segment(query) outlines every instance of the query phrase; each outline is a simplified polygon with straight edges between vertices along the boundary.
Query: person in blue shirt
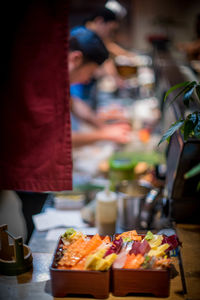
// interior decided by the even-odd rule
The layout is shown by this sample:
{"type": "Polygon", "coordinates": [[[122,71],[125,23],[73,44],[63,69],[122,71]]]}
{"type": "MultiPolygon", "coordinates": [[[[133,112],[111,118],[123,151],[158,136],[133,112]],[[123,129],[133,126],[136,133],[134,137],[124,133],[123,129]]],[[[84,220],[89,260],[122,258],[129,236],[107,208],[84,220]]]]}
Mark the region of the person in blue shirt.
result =
{"type": "MultiPolygon", "coordinates": [[[[84,23],[82,26],[78,26],[72,29],[70,33],[71,35],[75,34],[75,32],[81,28],[87,28],[93,31],[99,36],[101,37],[105,44],[108,40],[112,33],[118,26],[118,20],[116,14],[111,11],[110,9],[104,8],[95,13],[84,21],[84,23]]],[[[95,81],[94,77],[90,82],[83,84],[80,83],[76,84],[70,86],[70,90],[71,96],[77,98],[81,99],[85,102],[90,106],[93,107],[92,103],[90,100],[90,94],[95,82],[95,81]]]]}
{"type": "MultiPolygon", "coordinates": [[[[70,36],[69,51],[69,57],[68,61],[69,63],[70,83],[77,82],[83,83],[88,82],[93,75],[95,71],[108,57],[108,53],[105,46],[101,39],[97,34],[90,30],[84,27],[80,27],[72,32],[70,36]]],[[[74,128],[72,119],[72,143],[74,147],[76,147],[92,143],[101,140],[110,140],[119,143],[127,143],[130,139],[130,125],[126,124],[108,125],[101,124],[96,117],[91,111],[89,107],[85,106],[81,100],[77,108],[76,104],[77,104],[76,100],[72,99],[71,104],[71,110],[76,117],[77,115],[79,119],[84,120],[95,126],[93,130],[89,132],[82,132],[78,129],[74,128]]]]}
{"type": "MultiPolygon", "coordinates": [[[[124,55],[129,55],[127,56],[134,55],[113,42],[113,35],[116,30],[119,27],[120,21],[126,14],[126,9],[119,4],[116,0],[109,0],[103,8],[97,11],[86,19],[83,24],[84,25],[73,27],[70,33],[72,35],[76,33],[76,31],[82,28],[86,28],[91,30],[97,34],[103,41],[111,56],[124,55]]],[[[85,105],[79,100],[81,100],[86,104],[85,107],[86,110],[90,110],[90,115],[89,119],[91,119],[94,126],[97,127],[102,126],[102,121],[99,120],[95,114],[96,108],[98,105],[94,96],[96,91],[96,79],[94,75],[90,81],[84,83],[78,83],[70,85],[70,92],[71,96],[74,100],[77,111],[79,104],[82,108],[85,105]],[[93,113],[95,117],[91,117],[93,113]]],[[[104,62],[103,67],[99,73],[108,74],[112,75],[115,79],[117,84],[123,85],[123,81],[118,74],[118,73],[112,59],[110,58],[104,62]]],[[[78,119],[72,113],[72,128],[77,131],[80,127],[80,123],[78,119]]]]}

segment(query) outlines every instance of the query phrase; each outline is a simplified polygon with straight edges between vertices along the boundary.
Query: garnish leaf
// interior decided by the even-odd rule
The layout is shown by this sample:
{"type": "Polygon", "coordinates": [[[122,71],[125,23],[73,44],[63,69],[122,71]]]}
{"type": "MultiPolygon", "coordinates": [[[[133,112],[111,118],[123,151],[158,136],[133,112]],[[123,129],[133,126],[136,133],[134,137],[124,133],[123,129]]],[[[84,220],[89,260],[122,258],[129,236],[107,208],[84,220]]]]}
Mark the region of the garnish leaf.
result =
{"type": "Polygon", "coordinates": [[[152,232],[150,231],[148,231],[145,236],[144,239],[146,239],[148,241],[152,240],[154,236],[152,232]]]}

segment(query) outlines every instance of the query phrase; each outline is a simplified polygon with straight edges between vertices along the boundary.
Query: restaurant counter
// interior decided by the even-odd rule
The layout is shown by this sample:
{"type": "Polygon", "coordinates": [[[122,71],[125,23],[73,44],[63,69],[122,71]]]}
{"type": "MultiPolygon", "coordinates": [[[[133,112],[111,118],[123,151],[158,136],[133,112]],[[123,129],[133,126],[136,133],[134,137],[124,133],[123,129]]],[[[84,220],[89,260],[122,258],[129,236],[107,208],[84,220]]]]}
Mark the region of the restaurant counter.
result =
{"type": "MultiPolygon", "coordinates": [[[[166,299],[173,300],[189,299],[196,300],[200,300],[200,261],[199,257],[200,249],[200,225],[177,224],[176,230],[182,244],[181,252],[182,260],[182,265],[177,257],[173,258],[173,262],[178,274],[174,279],[171,279],[170,296],[166,299]],[[184,272],[183,276],[181,276],[180,266],[183,266],[184,272]],[[184,277],[186,282],[187,294],[184,285],[184,277]]],[[[33,300],[38,299],[42,300],[55,299],[89,299],[84,296],[77,297],[55,298],[51,295],[51,285],[49,271],[49,267],[52,261],[53,251],[46,252],[45,246],[42,252],[41,250],[39,238],[38,241],[38,248],[41,252],[37,252],[35,248],[33,255],[33,268],[29,272],[16,276],[0,276],[0,300],[18,299],[20,300],[31,299],[33,300]]],[[[108,299],[139,299],[144,300],[153,299],[153,297],[142,295],[132,295],[124,297],[114,297],[111,293],[108,299]]],[[[155,298],[159,300],[164,298],[155,298]]]]}

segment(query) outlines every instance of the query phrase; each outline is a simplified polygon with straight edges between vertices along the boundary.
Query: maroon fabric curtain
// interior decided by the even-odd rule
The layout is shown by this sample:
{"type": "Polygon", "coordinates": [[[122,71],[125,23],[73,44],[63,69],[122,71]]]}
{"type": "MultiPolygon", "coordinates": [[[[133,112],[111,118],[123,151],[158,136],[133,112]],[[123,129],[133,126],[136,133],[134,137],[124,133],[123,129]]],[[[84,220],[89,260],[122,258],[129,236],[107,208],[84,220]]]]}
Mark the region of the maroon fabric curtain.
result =
{"type": "Polygon", "coordinates": [[[68,50],[68,13],[67,0],[34,0],[22,5],[16,0],[15,7],[5,8],[5,19],[9,26],[0,30],[8,31],[3,33],[3,41],[4,57],[2,57],[4,74],[1,79],[0,98],[1,103],[0,114],[0,189],[32,191],[51,191],[68,190],[72,188],[71,130],[70,123],[69,82],[67,54],[68,50]]]}

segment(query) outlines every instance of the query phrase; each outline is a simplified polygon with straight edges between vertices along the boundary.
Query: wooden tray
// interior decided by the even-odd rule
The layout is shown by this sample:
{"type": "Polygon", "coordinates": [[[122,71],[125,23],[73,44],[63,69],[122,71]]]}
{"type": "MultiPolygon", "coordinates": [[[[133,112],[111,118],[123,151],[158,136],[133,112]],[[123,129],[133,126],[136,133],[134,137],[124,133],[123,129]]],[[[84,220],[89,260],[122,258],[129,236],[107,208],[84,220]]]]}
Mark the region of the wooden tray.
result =
{"type": "Polygon", "coordinates": [[[95,298],[108,298],[110,290],[114,296],[125,296],[129,294],[150,294],[159,297],[168,297],[170,289],[170,269],[153,270],[149,269],[124,269],[111,267],[112,269],[104,272],[100,271],[90,271],[68,270],[57,269],[55,266],[56,260],[56,254],[62,243],[62,240],[60,239],[57,246],[50,269],[52,291],[53,297],[62,297],[74,295],[91,295],[95,298]]]}
{"type": "Polygon", "coordinates": [[[60,239],[56,250],[53,259],[52,263],[50,267],[50,272],[52,291],[52,295],[55,297],[64,297],[68,295],[91,295],[95,298],[99,298],[100,299],[104,298],[108,298],[110,289],[109,284],[110,286],[110,270],[105,272],[99,271],[91,271],[67,270],[57,269],[55,266],[56,254],[59,248],[62,243],[61,239],[60,239]]]}
{"type": "MultiPolygon", "coordinates": [[[[154,269],[128,269],[116,268],[112,267],[111,276],[111,289],[114,296],[125,296],[129,294],[151,294],[157,297],[168,297],[170,289],[170,269],[162,269],[158,270],[154,269]]],[[[119,235],[120,234],[115,234],[114,239],[119,235]]],[[[140,234],[144,239],[145,234],[140,234]]]]}
{"type": "Polygon", "coordinates": [[[140,269],[136,270],[132,269],[123,269],[113,268],[112,271],[111,280],[112,292],[114,296],[125,296],[132,293],[151,294],[157,297],[168,297],[170,288],[170,269],[162,270],[147,270],[149,269],[144,270],[140,269]]]}

